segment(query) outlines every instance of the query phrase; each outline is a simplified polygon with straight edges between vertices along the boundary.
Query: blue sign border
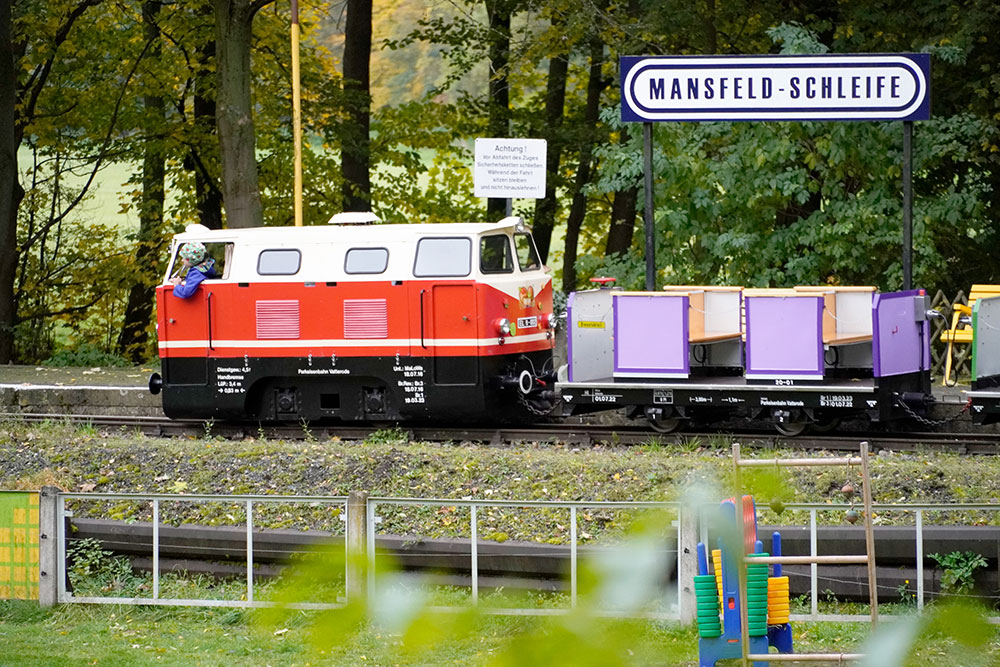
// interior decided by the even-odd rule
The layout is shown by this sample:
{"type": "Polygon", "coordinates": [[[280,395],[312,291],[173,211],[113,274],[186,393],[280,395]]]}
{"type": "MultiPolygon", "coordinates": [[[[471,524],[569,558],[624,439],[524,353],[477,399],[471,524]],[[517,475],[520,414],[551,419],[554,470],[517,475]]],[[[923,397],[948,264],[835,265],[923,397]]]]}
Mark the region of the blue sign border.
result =
{"type": "Polygon", "coordinates": [[[930,54],[924,53],[883,54],[815,55],[679,56],[625,56],[621,58],[621,117],[624,122],[692,121],[697,122],[724,121],[817,121],[927,120],[930,116],[930,54]],[[793,68],[806,70],[810,68],[863,68],[869,69],[885,67],[909,69],[916,83],[920,83],[909,100],[898,106],[875,105],[862,107],[838,105],[818,106],[695,107],[656,109],[642,105],[625,82],[637,80],[633,74],[650,69],[667,71],[724,70],[758,73],[793,68]],[[913,110],[904,115],[897,115],[909,107],[913,110]],[[885,62],[886,58],[898,59],[894,62],[885,62]]]}

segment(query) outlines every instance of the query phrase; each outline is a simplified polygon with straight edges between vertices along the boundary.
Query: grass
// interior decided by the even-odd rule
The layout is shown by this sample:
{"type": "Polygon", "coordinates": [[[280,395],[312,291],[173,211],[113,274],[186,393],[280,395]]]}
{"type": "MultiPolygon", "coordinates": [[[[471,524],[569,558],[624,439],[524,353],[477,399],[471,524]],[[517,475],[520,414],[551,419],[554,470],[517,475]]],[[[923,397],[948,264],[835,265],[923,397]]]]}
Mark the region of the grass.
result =
{"type": "MultiPolygon", "coordinates": [[[[423,618],[434,626],[400,633],[377,623],[342,623],[348,617],[318,612],[293,612],[276,624],[259,612],[240,610],[69,605],[42,611],[32,602],[0,602],[0,664],[12,666],[111,665],[189,665],[230,667],[234,664],[284,666],[321,665],[548,665],[552,664],[697,665],[697,631],[670,623],[610,620],[560,619],[466,615],[429,615],[423,618]],[[568,659],[577,656],[577,647],[594,651],[602,660],[547,660],[545,642],[560,639],[559,652],[568,659]],[[592,635],[573,636],[570,630],[577,625],[592,635]],[[331,624],[341,624],[338,630],[329,631],[331,624]]],[[[936,630],[919,640],[910,656],[897,664],[966,666],[998,664],[1000,643],[995,627],[976,652],[936,630]]],[[[862,623],[792,623],[796,652],[845,652],[857,650],[868,636],[869,627],[862,623]]]]}

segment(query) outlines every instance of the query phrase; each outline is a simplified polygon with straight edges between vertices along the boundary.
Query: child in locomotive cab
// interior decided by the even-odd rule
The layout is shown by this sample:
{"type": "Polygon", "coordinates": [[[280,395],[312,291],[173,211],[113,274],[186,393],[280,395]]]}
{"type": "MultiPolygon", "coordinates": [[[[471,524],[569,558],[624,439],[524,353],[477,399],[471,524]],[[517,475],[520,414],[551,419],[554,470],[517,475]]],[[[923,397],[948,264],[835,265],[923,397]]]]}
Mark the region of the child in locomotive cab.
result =
{"type": "Polygon", "coordinates": [[[187,298],[194,294],[201,282],[208,278],[216,278],[215,260],[208,257],[204,244],[197,242],[188,242],[181,246],[178,255],[182,262],[182,267],[187,269],[186,276],[182,279],[181,275],[174,275],[168,281],[175,286],[173,290],[174,297],[187,298]]]}

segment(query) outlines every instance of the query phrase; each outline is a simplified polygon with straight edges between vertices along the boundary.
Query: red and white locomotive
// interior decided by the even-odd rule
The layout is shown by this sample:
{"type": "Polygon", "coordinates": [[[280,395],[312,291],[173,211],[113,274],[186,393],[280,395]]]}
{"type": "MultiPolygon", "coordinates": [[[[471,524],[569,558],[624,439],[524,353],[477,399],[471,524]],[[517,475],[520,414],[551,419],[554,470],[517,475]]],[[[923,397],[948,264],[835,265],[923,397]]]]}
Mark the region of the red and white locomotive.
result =
{"type": "Polygon", "coordinates": [[[327,226],[211,230],[195,224],[173,239],[170,265],[157,292],[157,326],[162,375],[151,378],[151,390],[163,392],[163,410],[169,417],[270,420],[416,420],[432,418],[466,419],[526,417],[550,407],[555,323],[550,274],[540,263],[532,237],[519,218],[509,217],[497,223],[379,224],[373,214],[336,214],[327,226]],[[181,264],[177,254],[185,243],[202,243],[216,263],[217,278],[207,278],[189,298],[175,296],[170,278],[181,264]]]}

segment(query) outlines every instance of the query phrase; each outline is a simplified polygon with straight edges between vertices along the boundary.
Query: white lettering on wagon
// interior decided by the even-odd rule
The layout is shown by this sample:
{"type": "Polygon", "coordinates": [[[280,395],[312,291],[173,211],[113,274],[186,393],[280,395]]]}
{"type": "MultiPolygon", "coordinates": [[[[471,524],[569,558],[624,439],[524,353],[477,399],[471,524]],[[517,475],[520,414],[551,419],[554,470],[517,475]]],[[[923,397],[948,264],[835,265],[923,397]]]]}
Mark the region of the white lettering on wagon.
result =
{"type": "Polygon", "coordinates": [[[804,401],[788,400],[775,400],[764,397],[760,398],[760,405],[765,406],[795,407],[804,407],[804,401]]]}
{"type": "Polygon", "coordinates": [[[854,397],[851,395],[824,395],[820,394],[819,401],[821,407],[830,407],[847,408],[854,407],[854,397]]]}
{"type": "Polygon", "coordinates": [[[611,394],[605,394],[598,390],[594,390],[592,397],[593,402],[598,403],[617,403],[621,395],[611,394]]]}

